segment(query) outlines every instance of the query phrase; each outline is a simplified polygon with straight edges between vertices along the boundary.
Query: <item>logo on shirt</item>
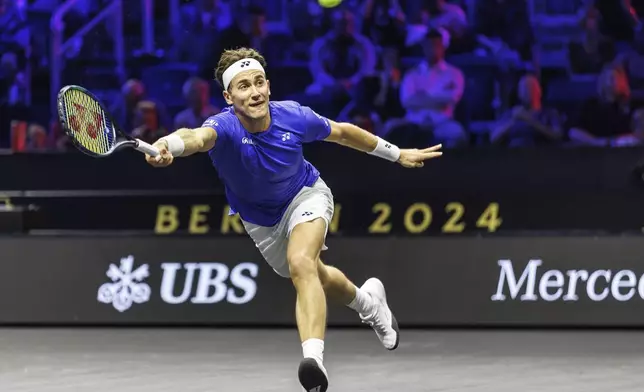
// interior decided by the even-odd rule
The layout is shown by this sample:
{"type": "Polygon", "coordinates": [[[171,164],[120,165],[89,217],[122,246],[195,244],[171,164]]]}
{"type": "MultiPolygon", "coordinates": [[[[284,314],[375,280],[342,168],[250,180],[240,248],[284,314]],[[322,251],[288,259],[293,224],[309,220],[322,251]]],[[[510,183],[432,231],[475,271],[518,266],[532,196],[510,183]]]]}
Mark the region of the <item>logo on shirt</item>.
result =
{"type": "Polygon", "coordinates": [[[313,112],[315,115],[316,116],[325,123],[326,126],[330,126],[328,120],[324,117],[323,117],[314,111],[313,112]]]}
{"type": "Polygon", "coordinates": [[[302,212],[302,216],[309,216],[313,215],[313,213],[308,211],[303,213],[302,212]]]}
{"type": "Polygon", "coordinates": [[[242,140],[242,144],[247,144],[254,145],[254,143],[252,139],[245,137],[243,137],[242,140]]]}
{"type": "Polygon", "coordinates": [[[209,119],[203,124],[206,126],[219,126],[219,125],[215,119],[209,119]]]}
{"type": "Polygon", "coordinates": [[[286,140],[290,140],[291,139],[291,135],[290,132],[288,132],[284,134],[283,133],[282,140],[284,143],[286,140]]]}

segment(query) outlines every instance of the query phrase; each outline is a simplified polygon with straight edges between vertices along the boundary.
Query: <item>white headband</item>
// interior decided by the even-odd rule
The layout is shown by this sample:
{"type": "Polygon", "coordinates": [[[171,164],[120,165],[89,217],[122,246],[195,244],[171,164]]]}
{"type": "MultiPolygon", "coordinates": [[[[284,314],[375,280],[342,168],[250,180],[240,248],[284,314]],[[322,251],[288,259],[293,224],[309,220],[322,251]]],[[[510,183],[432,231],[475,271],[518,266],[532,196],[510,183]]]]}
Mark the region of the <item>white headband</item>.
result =
{"type": "Polygon", "coordinates": [[[233,80],[235,76],[241,72],[249,70],[259,70],[265,73],[265,71],[261,64],[257,60],[250,58],[245,58],[237,61],[227,68],[223,74],[222,79],[225,90],[228,90],[229,84],[233,80]]]}

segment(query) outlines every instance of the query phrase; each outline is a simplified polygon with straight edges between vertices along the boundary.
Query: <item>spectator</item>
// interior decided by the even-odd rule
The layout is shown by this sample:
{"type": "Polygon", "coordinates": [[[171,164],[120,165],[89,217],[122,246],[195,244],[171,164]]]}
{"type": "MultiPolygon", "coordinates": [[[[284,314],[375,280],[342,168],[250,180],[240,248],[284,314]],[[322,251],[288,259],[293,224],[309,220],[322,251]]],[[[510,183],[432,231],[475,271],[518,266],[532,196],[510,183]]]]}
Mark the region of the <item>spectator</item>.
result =
{"type": "Polygon", "coordinates": [[[9,106],[23,106],[27,105],[27,94],[26,77],[23,72],[20,72],[17,55],[11,52],[3,54],[0,60],[0,104],[6,103],[9,106]]]}
{"type": "Polygon", "coordinates": [[[518,147],[544,145],[555,143],[562,139],[562,129],[559,115],[555,110],[542,107],[542,91],[538,79],[533,75],[526,75],[519,82],[518,90],[519,104],[505,114],[499,124],[493,131],[490,137],[492,144],[502,144],[512,147],[518,147]]]}
{"type": "Polygon", "coordinates": [[[372,41],[376,45],[382,48],[396,50],[404,44],[405,23],[406,17],[400,5],[398,0],[365,0],[362,25],[362,33],[372,41]]]}
{"type": "Polygon", "coordinates": [[[27,89],[26,78],[23,72],[19,71],[18,56],[12,52],[5,52],[0,59],[0,148],[8,148],[12,145],[11,124],[16,121],[21,122],[28,120],[29,106],[27,100],[27,89]]]}
{"type": "Polygon", "coordinates": [[[631,87],[640,97],[644,96],[644,27],[639,27],[636,31],[632,48],[620,55],[616,61],[617,65],[624,68],[631,87]]]}
{"type": "Polygon", "coordinates": [[[464,38],[468,29],[468,24],[466,15],[461,7],[455,4],[448,3],[447,0],[427,0],[424,8],[425,18],[430,28],[442,28],[448,31],[451,37],[451,45],[458,44],[462,38],[464,38]]]}
{"type": "Polygon", "coordinates": [[[188,105],[186,109],[177,114],[174,120],[174,125],[175,129],[184,128],[198,128],[204,123],[207,118],[221,111],[210,104],[210,86],[205,80],[198,78],[191,78],[183,85],[183,93],[188,105]]]}
{"type": "Polygon", "coordinates": [[[585,146],[610,146],[613,140],[622,135],[629,133],[631,128],[631,117],[633,109],[630,100],[630,88],[624,70],[618,67],[607,67],[600,75],[598,79],[598,97],[590,99],[582,104],[572,124],[569,134],[570,140],[577,144],[585,146]]]}
{"type": "Polygon", "coordinates": [[[246,47],[253,48],[264,53],[263,43],[267,36],[266,21],[266,14],[263,8],[254,6],[247,9],[245,13],[241,13],[236,16],[234,24],[227,28],[221,31],[221,33],[218,37],[219,45],[219,50],[216,54],[217,57],[226,49],[241,47],[246,47]]]}
{"type": "Polygon", "coordinates": [[[52,118],[50,122],[49,140],[48,143],[53,146],[56,150],[61,152],[70,151],[73,149],[73,144],[71,140],[65,133],[63,129],[59,118],[57,117],[52,118]]]}
{"type": "Polygon", "coordinates": [[[576,75],[591,74],[599,74],[604,66],[615,59],[616,53],[614,45],[612,41],[601,33],[599,27],[601,16],[595,8],[591,8],[585,12],[580,23],[582,34],[580,41],[573,41],[569,43],[568,50],[568,58],[571,73],[576,75]]]}
{"type": "Polygon", "coordinates": [[[47,151],[49,147],[48,142],[48,136],[46,130],[43,126],[36,124],[31,124],[28,128],[27,134],[28,134],[27,146],[27,150],[33,152],[42,152],[47,151]]]}
{"type": "Polygon", "coordinates": [[[405,112],[400,103],[400,94],[401,72],[398,63],[399,59],[397,50],[393,48],[387,48],[382,51],[376,75],[364,78],[359,84],[354,98],[351,103],[344,108],[338,117],[341,121],[360,122],[367,124],[373,133],[381,134],[382,130],[382,122],[390,119],[404,116],[405,112]]]}
{"type": "Polygon", "coordinates": [[[605,35],[610,37],[617,42],[618,48],[628,48],[628,43],[632,42],[634,37],[634,29],[640,23],[639,18],[636,12],[633,8],[630,0],[593,0],[590,8],[596,9],[601,16],[600,30],[605,35]]]}
{"type": "Polygon", "coordinates": [[[112,106],[111,111],[117,119],[117,121],[123,128],[126,132],[130,132],[139,125],[136,121],[137,105],[144,99],[146,92],[144,84],[140,81],[135,79],[129,79],[123,86],[121,90],[122,94],[122,98],[116,102],[114,106],[112,106]]]}
{"type": "Polygon", "coordinates": [[[138,103],[137,108],[137,122],[142,124],[132,131],[132,136],[140,139],[151,144],[158,140],[160,138],[168,134],[167,130],[162,125],[159,111],[157,110],[157,106],[155,102],[146,100],[138,103]]]}
{"type": "Polygon", "coordinates": [[[442,29],[433,29],[428,31],[422,44],[426,59],[417,66],[408,71],[403,78],[400,94],[401,103],[406,112],[405,118],[402,122],[397,120],[392,121],[388,124],[386,133],[407,124],[413,124],[422,130],[431,132],[436,142],[442,143],[447,147],[455,147],[467,143],[467,135],[461,125],[453,119],[454,109],[461,99],[464,91],[464,76],[461,70],[447,63],[444,58],[446,48],[449,44],[449,33],[442,29]]]}
{"type": "Polygon", "coordinates": [[[321,36],[328,31],[328,20],[325,10],[318,2],[309,0],[293,0],[288,2],[287,15],[290,32],[296,45],[293,49],[298,50],[304,50],[303,44],[307,43],[305,52],[307,56],[310,49],[310,42],[321,36]],[[299,48],[302,43],[302,49],[299,48]]]}
{"type": "Polygon", "coordinates": [[[380,118],[387,120],[390,118],[404,116],[405,112],[400,103],[400,88],[402,76],[399,61],[399,56],[397,51],[393,49],[385,49],[382,53],[378,70],[378,78],[377,89],[374,95],[373,104],[380,118]]]}
{"type": "Polygon", "coordinates": [[[205,79],[212,79],[213,64],[216,64],[220,56],[225,50],[243,47],[253,48],[263,53],[269,64],[274,62],[274,56],[270,49],[270,45],[267,45],[268,32],[266,26],[266,14],[264,8],[257,6],[251,6],[240,12],[233,13],[234,17],[233,23],[227,28],[221,31],[214,36],[214,43],[210,46],[204,46],[200,44],[199,51],[206,51],[201,54],[200,65],[200,76],[205,79]]]}
{"type": "Polygon", "coordinates": [[[522,0],[482,0],[477,4],[478,8],[476,13],[477,21],[475,30],[478,35],[478,41],[498,56],[502,55],[509,56],[508,51],[513,52],[517,55],[519,60],[528,63],[532,63],[533,71],[538,71],[536,41],[526,2],[522,0]]]}
{"type": "Polygon", "coordinates": [[[307,94],[320,101],[321,106],[331,101],[335,101],[338,106],[329,110],[338,112],[349,100],[351,90],[365,77],[374,74],[376,62],[376,53],[373,44],[365,37],[355,32],[355,24],[354,15],[346,10],[338,10],[333,13],[333,27],[332,31],[314,42],[311,49],[310,70],[314,82],[307,90],[307,94]]]}
{"type": "Polygon", "coordinates": [[[498,70],[497,81],[498,85],[497,108],[503,111],[508,109],[511,103],[510,98],[522,74],[527,70],[539,76],[540,72],[537,46],[533,28],[530,19],[526,0],[480,0],[477,4],[475,33],[477,33],[477,41],[497,60],[498,70]]]}
{"type": "Polygon", "coordinates": [[[613,141],[612,146],[619,147],[627,147],[640,146],[644,145],[644,109],[637,109],[633,114],[631,125],[631,133],[624,135],[619,136],[613,141]]]}
{"type": "Polygon", "coordinates": [[[233,13],[228,2],[220,0],[203,0],[190,4],[186,4],[181,7],[181,14],[183,25],[188,27],[191,31],[204,32],[210,31],[215,32],[225,30],[233,25],[233,13]]]}
{"type": "Polygon", "coordinates": [[[212,78],[212,59],[223,50],[219,48],[218,35],[234,26],[233,12],[229,3],[221,0],[202,0],[189,4],[181,5],[181,25],[186,27],[181,32],[182,37],[176,37],[178,55],[181,60],[191,62],[196,62],[204,65],[203,69],[204,77],[212,78]]]}
{"type": "Polygon", "coordinates": [[[7,43],[11,43],[12,49],[16,51],[25,50],[29,47],[30,37],[30,27],[28,22],[27,1],[0,0],[0,42],[7,43]]]}
{"type": "Polygon", "coordinates": [[[12,151],[17,152],[22,152],[26,150],[27,145],[28,133],[27,134],[28,125],[26,121],[14,120],[11,121],[10,130],[11,138],[10,147],[12,151]]]}

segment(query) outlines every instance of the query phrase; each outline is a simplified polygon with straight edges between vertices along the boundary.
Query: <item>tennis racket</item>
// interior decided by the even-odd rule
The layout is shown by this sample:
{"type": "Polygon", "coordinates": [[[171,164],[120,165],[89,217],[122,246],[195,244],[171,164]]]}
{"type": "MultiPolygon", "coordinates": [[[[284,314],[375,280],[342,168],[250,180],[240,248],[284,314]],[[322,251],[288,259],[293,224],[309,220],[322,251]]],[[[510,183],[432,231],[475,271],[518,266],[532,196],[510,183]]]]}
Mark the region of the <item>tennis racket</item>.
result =
{"type": "Polygon", "coordinates": [[[134,138],[124,133],[104,107],[97,97],[85,88],[71,84],[61,89],[58,95],[57,104],[59,118],[65,132],[80,151],[92,157],[106,157],[120,149],[129,147],[155,157],[160,154],[157,148],[139,139],[134,138]]]}

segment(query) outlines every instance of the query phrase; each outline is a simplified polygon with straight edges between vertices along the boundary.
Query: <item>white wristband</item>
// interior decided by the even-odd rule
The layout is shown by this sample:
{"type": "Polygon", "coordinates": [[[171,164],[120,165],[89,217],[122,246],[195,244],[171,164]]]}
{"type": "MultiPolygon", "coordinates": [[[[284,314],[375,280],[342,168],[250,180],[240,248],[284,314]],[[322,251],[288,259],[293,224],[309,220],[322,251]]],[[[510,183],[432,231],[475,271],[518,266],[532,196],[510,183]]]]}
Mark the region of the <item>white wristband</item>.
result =
{"type": "Polygon", "coordinates": [[[390,161],[395,162],[400,158],[400,149],[395,145],[386,141],[379,137],[378,138],[378,142],[376,148],[371,152],[369,152],[370,155],[374,155],[381,158],[386,159],[390,161]]]}
{"type": "Polygon", "coordinates": [[[180,136],[175,134],[171,134],[160,139],[165,140],[168,146],[168,150],[172,155],[174,157],[179,157],[183,153],[185,148],[185,144],[180,136]]]}

